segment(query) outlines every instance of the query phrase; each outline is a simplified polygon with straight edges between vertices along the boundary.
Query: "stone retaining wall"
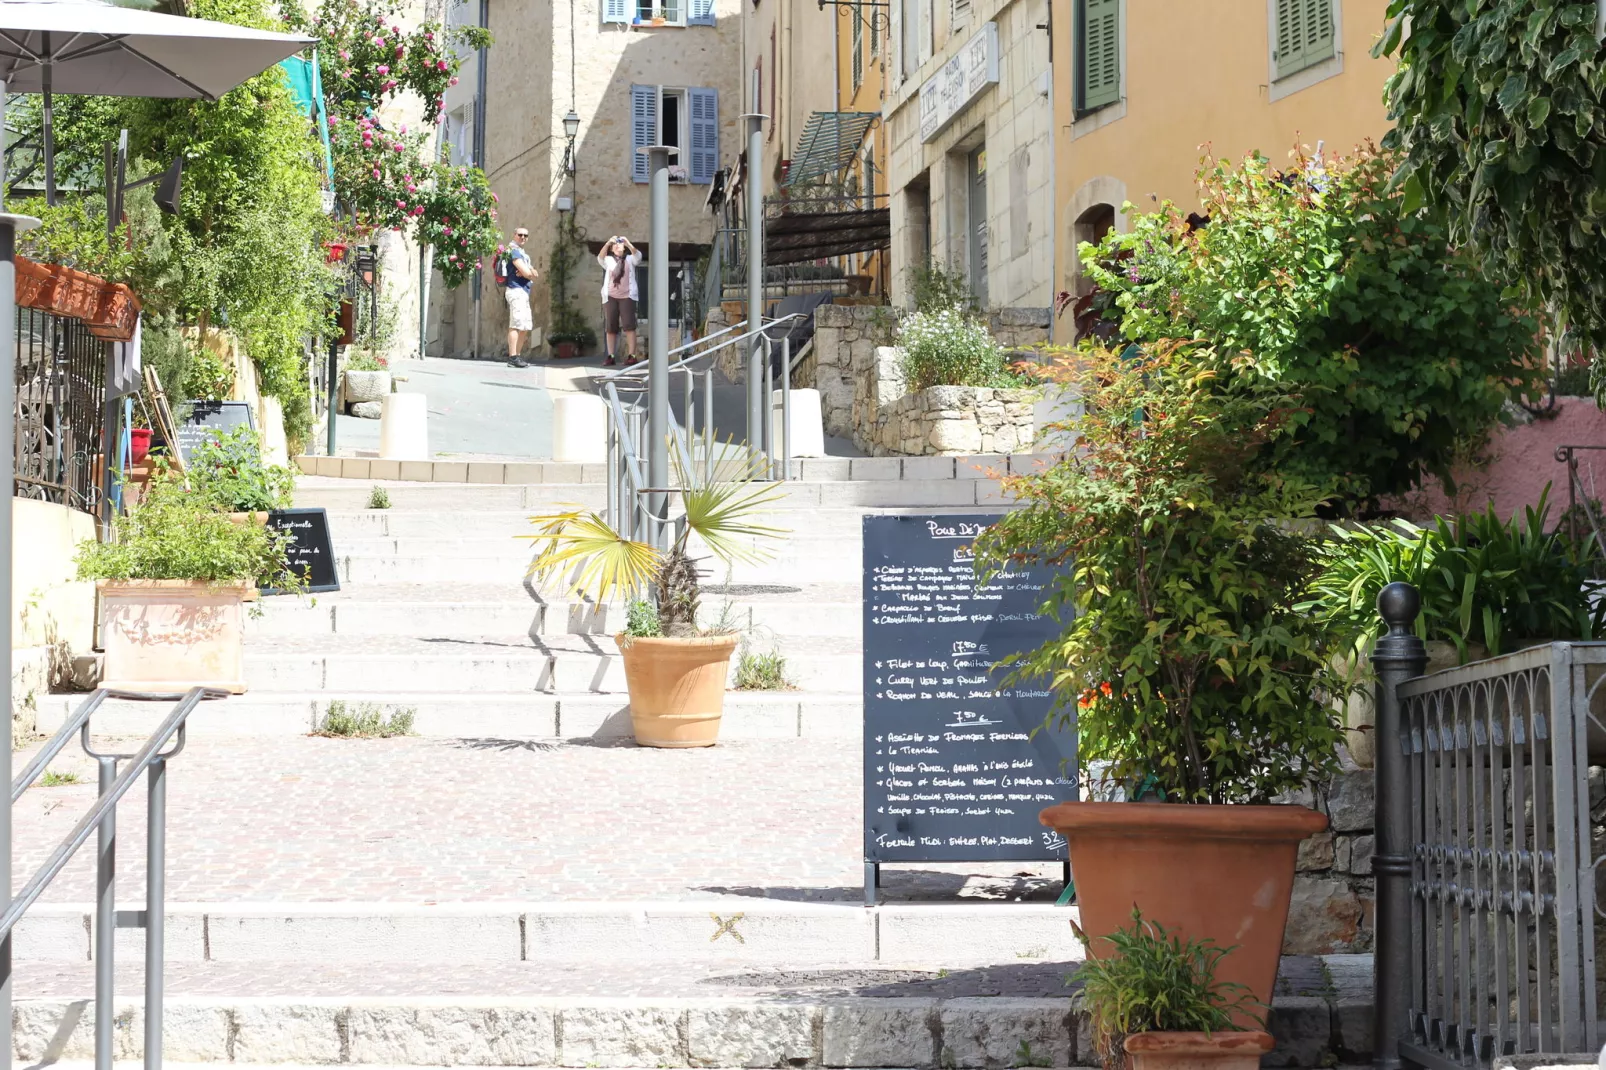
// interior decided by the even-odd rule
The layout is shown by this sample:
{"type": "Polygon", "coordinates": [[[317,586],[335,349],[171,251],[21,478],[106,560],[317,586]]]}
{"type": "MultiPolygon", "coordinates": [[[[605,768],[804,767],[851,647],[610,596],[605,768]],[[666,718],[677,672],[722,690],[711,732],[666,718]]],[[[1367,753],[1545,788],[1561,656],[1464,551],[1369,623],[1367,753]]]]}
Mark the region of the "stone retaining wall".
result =
{"type": "Polygon", "coordinates": [[[1340,774],[1327,788],[1324,801],[1309,795],[1295,800],[1328,813],[1330,828],[1300,844],[1290,915],[1284,941],[1284,954],[1305,955],[1371,951],[1373,944],[1375,913],[1375,885],[1371,865],[1374,848],[1374,777],[1372,769],[1352,769],[1340,774]]]}

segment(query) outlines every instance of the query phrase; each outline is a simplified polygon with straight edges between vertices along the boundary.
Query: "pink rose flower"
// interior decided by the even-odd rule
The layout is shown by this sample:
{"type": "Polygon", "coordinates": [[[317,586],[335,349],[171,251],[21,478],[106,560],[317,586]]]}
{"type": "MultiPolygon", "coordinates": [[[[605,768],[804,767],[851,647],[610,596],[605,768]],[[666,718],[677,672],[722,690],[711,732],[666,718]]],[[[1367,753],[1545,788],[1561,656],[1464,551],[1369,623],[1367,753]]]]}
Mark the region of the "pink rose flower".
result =
{"type": "Polygon", "coordinates": [[[445,71],[448,69],[448,65],[444,59],[438,60],[436,66],[439,71],[445,71]]]}
{"type": "Polygon", "coordinates": [[[458,84],[459,79],[455,75],[449,79],[448,85],[454,87],[458,84]]]}
{"type": "Polygon", "coordinates": [[[388,65],[382,65],[377,66],[377,73],[382,76],[390,74],[390,69],[388,65]]]}
{"type": "Polygon", "coordinates": [[[404,145],[398,142],[393,145],[393,149],[395,153],[400,153],[404,151],[404,145]]]}

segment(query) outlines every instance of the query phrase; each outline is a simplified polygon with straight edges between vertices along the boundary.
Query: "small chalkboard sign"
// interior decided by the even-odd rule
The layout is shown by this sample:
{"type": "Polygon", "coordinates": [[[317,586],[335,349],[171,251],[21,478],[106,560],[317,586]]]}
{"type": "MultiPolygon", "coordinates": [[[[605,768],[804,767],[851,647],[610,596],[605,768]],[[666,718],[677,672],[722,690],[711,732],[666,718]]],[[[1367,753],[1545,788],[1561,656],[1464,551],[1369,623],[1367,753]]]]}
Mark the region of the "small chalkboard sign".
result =
{"type": "Polygon", "coordinates": [[[1002,686],[1009,670],[995,668],[1001,661],[1039,646],[1059,631],[1056,621],[1039,613],[1051,575],[1046,570],[1014,568],[979,587],[973,565],[973,540],[999,517],[983,515],[921,516],[866,516],[864,523],[864,855],[867,865],[867,897],[873,896],[873,869],[882,862],[1064,860],[1065,841],[1037,820],[1042,809],[1076,797],[1076,740],[1074,730],[1041,730],[1052,703],[1047,686],[1002,686]]]}
{"type": "Polygon", "coordinates": [[[188,466],[194,449],[203,442],[242,427],[255,431],[251,405],[243,401],[193,401],[187,418],[175,431],[183,460],[188,466]]]}
{"type": "Polygon", "coordinates": [[[326,510],[322,508],[291,508],[271,511],[268,516],[268,527],[290,533],[290,542],[288,555],[291,567],[303,572],[307,576],[309,592],[337,592],[340,587],[326,510]]]}

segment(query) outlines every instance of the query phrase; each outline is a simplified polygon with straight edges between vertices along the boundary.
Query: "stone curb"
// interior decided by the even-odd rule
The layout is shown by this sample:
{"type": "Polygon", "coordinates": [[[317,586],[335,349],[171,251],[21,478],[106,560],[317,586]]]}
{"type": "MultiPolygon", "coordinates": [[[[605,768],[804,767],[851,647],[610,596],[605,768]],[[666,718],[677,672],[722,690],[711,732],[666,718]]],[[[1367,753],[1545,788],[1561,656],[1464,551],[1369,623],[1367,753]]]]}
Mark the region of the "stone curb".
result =
{"type": "MultiPolygon", "coordinates": [[[[546,904],[448,904],[430,906],[366,903],[169,904],[165,955],[170,962],[302,962],[328,964],[396,962],[463,965],[516,962],[577,963],[626,960],[641,963],[720,962],[767,965],[920,960],[932,947],[943,947],[945,961],[960,964],[999,962],[1074,962],[1084,957],[1068,923],[1076,911],[1047,904],[891,904],[870,908],[852,904],[722,900],[697,902],[562,902],[546,904]]],[[[91,957],[93,908],[85,904],[37,904],[17,927],[16,954],[19,961],[84,962],[91,957]]],[[[118,930],[117,953],[126,962],[143,954],[141,931],[118,930]]]]}
{"type": "MultiPolygon", "coordinates": [[[[300,455],[293,462],[304,475],[357,480],[502,485],[563,484],[603,484],[606,480],[606,466],[598,463],[486,461],[409,461],[300,455]]],[[[827,482],[975,479],[990,471],[1034,472],[1058,455],[1022,453],[932,456],[792,459],[791,467],[793,479],[827,482]]]]}
{"type": "MultiPolygon", "coordinates": [[[[1066,999],[932,998],[857,998],[790,1000],[784,998],[739,1000],[539,999],[233,999],[171,998],[166,1002],[164,1055],[175,1061],[330,1065],[620,1067],[928,1068],[934,1070],[1080,1065],[1079,1053],[1091,1050],[1085,1020],[1066,999]]],[[[28,1063],[93,1056],[93,1001],[18,1000],[14,1012],[14,1058],[28,1063]]],[[[132,1060],[142,1054],[143,1012],[136,1002],[119,1002],[115,1030],[115,1058],[132,1060]]]]}

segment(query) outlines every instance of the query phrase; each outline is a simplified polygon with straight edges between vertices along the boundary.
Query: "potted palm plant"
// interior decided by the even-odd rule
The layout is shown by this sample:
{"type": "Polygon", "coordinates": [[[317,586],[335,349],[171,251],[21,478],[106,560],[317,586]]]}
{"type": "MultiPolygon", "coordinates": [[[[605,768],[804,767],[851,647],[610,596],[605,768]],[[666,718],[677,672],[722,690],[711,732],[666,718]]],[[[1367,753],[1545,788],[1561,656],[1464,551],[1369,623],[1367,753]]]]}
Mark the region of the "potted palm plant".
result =
{"type": "Polygon", "coordinates": [[[700,584],[693,540],[725,567],[763,559],[762,541],[783,536],[785,531],[759,522],[759,517],[781,492],[780,485],[763,481],[768,466],[762,456],[725,461],[722,467],[737,466],[736,478],[720,480],[697,470],[674,441],[669,449],[680,513],[667,521],[668,549],[627,536],[591,510],[568,510],[533,518],[536,553],[528,573],[544,582],[566,578],[572,592],[604,605],[617,595],[634,599],[629,627],[615,636],[624,665],[634,734],[638,745],[671,748],[712,746],[717,740],[731,657],[740,637],[732,632],[707,632],[698,627],[700,584]],[[653,601],[643,607],[639,596],[649,593],[653,601]]]}
{"type": "Polygon", "coordinates": [[[1231,1070],[1257,1070],[1261,1056],[1273,1048],[1273,1038],[1263,1030],[1264,1008],[1255,1004],[1243,986],[1217,979],[1218,966],[1233,951],[1207,939],[1186,939],[1142,918],[1140,910],[1132,911],[1131,924],[1098,941],[1105,946],[1095,951],[1080,928],[1074,929],[1091,954],[1074,977],[1077,1004],[1088,1013],[1094,1039],[1107,1070],[1231,1070]]]}
{"type": "Polygon", "coordinates": [[[83,542],[76,557],[79,579],[96,580],[102,604],[102,646],[105,653],[102,686],[126,690],[175,691],[201,685],[241,694],[246,688],[243,669],[243,605],[260,583],[290,592],[305,589],[305,578],[288,565],[288,535],[256,524],[238,524],[213,507],[204,492],[186,487],[180,479],[162,473],[152,480],[139,502],[115,521],[112,542],[83,542]]]}
{"type": "Polygon", "coordinates": [[[1325,496],[1321,489],[1283,471],[1266,454],[1276,420],[1294,402],[1245,377],[1219,387],[1211,354],[1159,345],[1146,352],[1091,351],[1050,368],[1079,390],[1085,412],[1060,430],[1080,442],[1058,465],[1007,482],[1023,507],[1005,516],[977,544],[983,573],[1015,563],[1046,563],[1060,570],[1045,610],[1062,623],[1059,635],[1015,664],[1016,678],[1047,679],[1055,697],[1050,724],[1075,727],[1081,757],[1129,795],[1158,795],[1165,803],[1070,802],[1042,811],[1041,820],[1066,838],[1085,925],[1097,948],[1134,910],[1182,936],[1237,946],[1222,978],[1269,1003],[1286,924],[1299,842],[1327,827],[1324,814],[1276,800],[1334,772],[1341,731],[1332,702],[1344,689],[1329,630],[1296,606],[1318,566],[1311,520],[1325,496]]]}

